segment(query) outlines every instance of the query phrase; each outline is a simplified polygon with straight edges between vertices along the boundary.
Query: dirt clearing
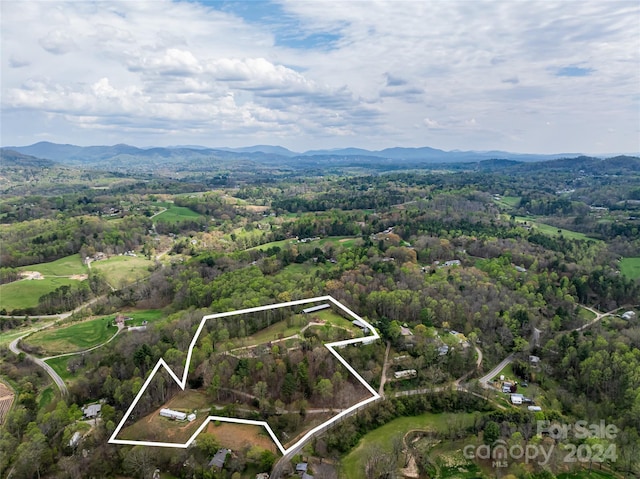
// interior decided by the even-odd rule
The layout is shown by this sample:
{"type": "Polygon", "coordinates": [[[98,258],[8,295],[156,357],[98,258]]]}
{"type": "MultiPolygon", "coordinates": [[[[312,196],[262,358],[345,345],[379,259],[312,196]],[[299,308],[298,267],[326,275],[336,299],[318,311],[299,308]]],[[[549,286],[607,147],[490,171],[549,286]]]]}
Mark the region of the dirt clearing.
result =
{"type": "Polygon", "coordinates": [[[240,450],[246,447],[256,446],[278,453],[275,444],[264,427],[245,424],[236,424],[220,422],[217,426],[213,423],[209,423],[205,431],[214,435],[222,446],[235,450],[240,450]]]}

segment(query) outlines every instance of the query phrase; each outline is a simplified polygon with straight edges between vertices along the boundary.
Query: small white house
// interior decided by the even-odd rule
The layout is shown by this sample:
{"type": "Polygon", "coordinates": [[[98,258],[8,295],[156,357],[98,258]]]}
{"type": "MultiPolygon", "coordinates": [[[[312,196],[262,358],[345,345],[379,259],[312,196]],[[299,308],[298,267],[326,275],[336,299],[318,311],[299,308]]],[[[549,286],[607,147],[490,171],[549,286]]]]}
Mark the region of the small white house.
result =
{"type": "Polygon", "coordinates": [[[164,408],[160,410],[160,414],[162,417],[166,417],[170,419],[183,421],[187,419],[187,414],[183,412],[181,412],[166,408],[164,408]]]}
{"type": "Polygon", "coordinates": [[[528,405],[528,410],[531,411],[537,412],[538,411],[542,411],[542,408],[540,406],[530,405],[529,407],[528,405]]]}
{"type": "Polygon", "coordinates": [[[521,405],[523,402],[523,398],[522,396],[513,394],[512,396],[511,394],[511,403],[515,405],[521,405]]]}
{"type": "Polygon", "coordinates": [[[627,311],[621,315],[621,318],[627,320],[632,320],[635,318],[636,314],[634,311],[627,311]]]}
{"type": "Polygon", "coordinates": [[[194,421],[196,418],[196,414],[194,413],[190,413],[192,414],[187,415],[187,420],[190,422],[194,421]]]}

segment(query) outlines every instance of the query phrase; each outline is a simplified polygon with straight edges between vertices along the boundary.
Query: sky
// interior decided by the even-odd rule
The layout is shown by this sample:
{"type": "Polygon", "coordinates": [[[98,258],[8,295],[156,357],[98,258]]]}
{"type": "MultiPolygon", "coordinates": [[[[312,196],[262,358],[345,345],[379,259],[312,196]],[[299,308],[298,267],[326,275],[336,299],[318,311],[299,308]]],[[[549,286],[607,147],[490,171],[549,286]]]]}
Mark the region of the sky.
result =
{"type": "Polygon", "coordinates": [[[189,145],[240,147],[259,144],[280,145],[297,152],[353,146],[373,150],[396,146],[412,147],[427,146],[449,150],[501,150],[532,153],[580,152],[590,154],[640,151],[640,1],[545,0],[529,1],[368,1],[316,0],[176,1],[0,1],[1,103],[0,145],[24,146],[40,141],[86,145],[132,144],[139,147],[189,145]]]}

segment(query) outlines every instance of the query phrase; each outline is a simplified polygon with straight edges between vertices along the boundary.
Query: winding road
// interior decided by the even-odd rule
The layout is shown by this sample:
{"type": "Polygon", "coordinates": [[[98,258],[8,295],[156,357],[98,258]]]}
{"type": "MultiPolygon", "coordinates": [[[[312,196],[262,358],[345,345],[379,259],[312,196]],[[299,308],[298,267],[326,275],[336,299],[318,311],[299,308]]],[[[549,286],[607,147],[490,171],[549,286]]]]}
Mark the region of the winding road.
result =
{"type": "MultiPolygon", "coordinates": [[[[62,379],[51,366],[50,366],[43,360],[27,353],[19,349],[18,345],[19,341],[30,334],[35,331],[31,331],[11,341],[9,348],[10,350],[17,355],[23,353],[31,360],[46,371],[60,390],[61,395],[64,397],[68,397],[68,388],[62,379]]],[[[55,323],[49,323],[48,325],[37,330],[38,331],[55,323]]]]}

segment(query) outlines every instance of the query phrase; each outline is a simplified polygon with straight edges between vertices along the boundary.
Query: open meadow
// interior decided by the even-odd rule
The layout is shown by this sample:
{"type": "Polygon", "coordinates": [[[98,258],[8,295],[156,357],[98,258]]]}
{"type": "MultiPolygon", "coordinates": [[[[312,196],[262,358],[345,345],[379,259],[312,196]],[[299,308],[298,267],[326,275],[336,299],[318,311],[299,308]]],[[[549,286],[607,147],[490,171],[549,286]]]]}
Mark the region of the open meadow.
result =
{"type": "Polygon", "coordinates": [[[515,218],[517,223],[526,224],[531,226],[536,230],[544,234],[552,236],[563,236],[569,239],[600,241],[589,237],[585,234],[557,227],[540,222],[535,217],[529,216],[516,216],[515,218]]]}
{"type": "Polygon", "coordinates": [[[398,418],[364,435],[359,441],[357,446],[353,449],[342,459],[343,477],[351,479],[364,479],[365,462],[372,446],[383,452],[391,452],[394,440],[401,438],[408,432],[414,430],[422,430],[434,432],[447,432],[452,425],[465,426],[473,424],[478,413],[444,413],[438,414],[426,413],[418,416],[404,417],[398,418]]]}
{"type": "Polygon", "coordinates": [[[200,214],[186,207],[177,206],[171,202],[159,202],[158,205],[167,208],[166,210],[154,217],[154,221],[173,224],[181,221],[200,218],[200,214]]]}
{"type": "Polygon", "coordinates": [[[65,277],[46,277],[43,279],[35,279],[29,280],[25,279],[1,285],[0,286],[0,310],[4,309],[9,313],[14,310],[36,307],[40,297],[51,292],[64,285],[73,286],[79,284],[78,280],[72,279],[65,277]]]}
{"type": "Polygon", "coordinates": [[[101,318],[73,324],[66,326],[46,329],[33,334],[23,340],[24,343],[32,347],[39,347],[43,349],[46,355],[55,355],[84,350],[95,346],[107,341],[117,332],[117,328],[113,326],[108,318],[101,318]]]}
{"type": "Polygon", "coordinates": [[[4,309],[8,312],[17,309],[25,309],[37,306],[40,297],[64,285],[77,285],[79,281],[86,279],[87,267],[82,262],[78,253],[50,262],[31,265],[16,268],[23,273],[25,278],[31,278],[0,285],[0,310],[4,309]]]}
{"type": "Polygon", "coordinates": [[[628,258],[623,258],[620,262],[620,269],[621,273],[629,278],[634,279],[640,278],[640,257],[630,257],[628,258]]]}
{"type": "Polygon", "coordinates": [[[91,263],[91,268],[101,271],[104,275],[107,282],[113,287],[117,289],[145,278],[149,275],[149,267],[153,266],[154,262],[141,256],[122,256],[114,256],[105,260],[95,261],[91,263]]]}
{"type": "Polygon", "coordinates": [[[86,265],[82,261],[79,254],[75,254],[51,262],[19,267],[18,270],[23,271],[36,271],[45,277],[54,276],[67,276],[87,274],[88,270],[86,265]]]}

